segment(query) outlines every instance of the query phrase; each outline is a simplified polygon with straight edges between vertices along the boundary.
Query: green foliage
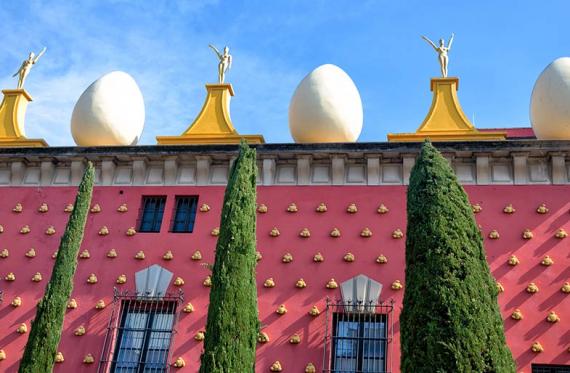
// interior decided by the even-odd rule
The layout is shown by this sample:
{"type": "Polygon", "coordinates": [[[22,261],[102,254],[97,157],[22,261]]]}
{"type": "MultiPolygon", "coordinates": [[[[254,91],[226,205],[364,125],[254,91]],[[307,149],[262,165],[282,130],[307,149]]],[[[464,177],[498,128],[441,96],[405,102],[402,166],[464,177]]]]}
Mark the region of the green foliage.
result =
{"type": "Polygon", "coordinates": [[[67,303],[73,288],[73,279],[77,265],[77,257],[82,241],[93,190],[94,174],[94,169],[91,163],[89,162],[79,187],[74,207],[61,240],[57,256],[50,279],[42,299],[38,304],[36,314],[19,368],[19,373],[51,373],[53,368],[58,345],[60,340],[65,312],[67,303]]]}
{"type": "Polygon", "coordinates": [[[256,212],[255,208],[256,198],[256,149],[250,149],[245,142],[241,142],[239,155],[232,168],[225,193],[213,271],[204,347],[204,351],[201,357],[200,373],[246,373],[255,371],[255,356],[257,336],[259,325],[257,306],[257,292],[255,276],[256,254],[256,212]]]}
{"type": "Polygon", "coordinates": [[[411,173],[407,199],[406,285],[400,320],[401,328],[401,372],[406,373],[441,373],[446,372],[461,373],[465,372],[506,373],[515,372],[515,366],[510,351],[506,345],[502,320],[497,302],[497,288],[486,260],[481,234],[475,221],[466,193],[460,185],[447,161],[427,140],[411,173]]]}

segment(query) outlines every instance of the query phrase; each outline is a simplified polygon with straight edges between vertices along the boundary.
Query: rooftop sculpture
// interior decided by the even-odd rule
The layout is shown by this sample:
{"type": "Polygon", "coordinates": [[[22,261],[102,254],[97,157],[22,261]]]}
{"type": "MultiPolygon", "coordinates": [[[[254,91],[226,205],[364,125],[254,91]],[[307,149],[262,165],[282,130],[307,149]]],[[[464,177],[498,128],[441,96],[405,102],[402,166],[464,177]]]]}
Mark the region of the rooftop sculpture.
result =
{"type": "Polygon", "coordinates": [[[448,76],[448,53],[451,48],[454,36],[454,33],[452,33],[447,46],[445,46],[445,41],[443,38],[439,39],[439,46],[436,46],[435,43],[425,36],[421,36],[425,41],[429,43],[438,54],[442,77],[445,78],[448,76]]]}
{"type": "Polygon", "coordinates": [[[23,61],[19,69],[12,77],[18,76],[18,82],[17,89],[22,89],[26,78],[34,64],[36,64],[43,54],[46,52],[47,48],[45,46],[40,53],[36,56],[34,52],[30,52],[29,57],[23,61]]]}
{"type": "Polygon", "coordinates": [[[216,54],[219,60],[218,69],[218,80],[219,84],[223,84],[226,72],[231,68],[232,62],[232,57],[229,53],[229,47],[225,46],[222,53],[214,46],[210,44],[209,46],[216,54]]]}

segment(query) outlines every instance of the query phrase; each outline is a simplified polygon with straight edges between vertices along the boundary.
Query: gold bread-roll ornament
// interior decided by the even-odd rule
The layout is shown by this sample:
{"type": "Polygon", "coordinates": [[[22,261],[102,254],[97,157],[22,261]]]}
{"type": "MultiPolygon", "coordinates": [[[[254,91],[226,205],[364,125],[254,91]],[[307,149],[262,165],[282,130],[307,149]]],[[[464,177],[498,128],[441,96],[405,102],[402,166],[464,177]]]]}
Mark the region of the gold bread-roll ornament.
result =
{"type": "Polygon", "coordinates": [[[291,263],[293,261],[293,257],[291,253],[287,253],[283,255],[282,260],[283,263],[291,263]]]}
{"type": "Polygon", "coordinates": [[[275,361],[270,367],[270,371],[273,372],[281,372],[283,369],[281,363],[279,361],[275,361]]]}
{"type": "Polygon", "coordinates": [[[337,238],[341,236],[341,233],[339,229],[335,227],[330,233],[330,236],[334,238],[337,238]]]}
{"type": "Polygon", "coordinates": [[[276,313],[279,315],[283,315],[287,313],[288,311],[285,305],[284,304],[280,304],[282,305],[279,305],[275,312],[276,313]]]}
{"type": "Polygon", "coordinates": [[[116,249],[112,249],[108,251],[106,255],[108,257],[106,258],[110,258],[112,259],[117,257],[118,255],[116,249]]]}
{"type": "Polygon", "coordinates": [[[523,315],[520,309],[515,309],[511,315],[511,318],[518,321],[523,319],[523,315]]]}
{"type": "Polygon", "coordinates": [[[65,360],[62,352],[57,352],[55,359],[55,363],[63,363],[65,360]]]}
{"type": "Polygon", "coordinates": [[[194,312],[194,308],[192,304],[190,302],[188,303],[187,303],[183,309],[183,312],[186,313],[190,313],[194,312]]]}
{"type": "Polygon", "coordinates": [[[287,212],[291,213],[295,213],[298,212],[298,208],[296,204],[295,203],[291,203],[287,208],[287,212]]]}
{"type": "Polygon", "coordinates": [[[270,341],[270,339],[267,333],[260,331],[259,333],[258,331],[257,342],[262,344],[266,343],[270,341]]]}
{"type": "Polygon", "coordinates": [[[178,357],[173,364],[173,367],[178,368],[182,368],[186,366],[185,360],[181,357],[178,357]]]}
{"type": "Polygon", "coordinates": [[[325,286],[327,289],[336,289],[338,288],[338,284],[333,277],[327,283],[325,286]]]}
{"type": "Polygon", "coordinates": [[[322,202],[317,206],[316,211],[316,212],[321,213],[327,212],[327,207],[325,203],[322,202]]]}
{"type": "Polygon", "coordinates": [[[383,264],[389,263],[388,262],[388,261],[387,257],[382,254],[380,255],[376,258],[376,263],[383,264]]]}
{"type": "Polygon", "coordinates": [[[76,309],[78,306],[78,304],[75,298],[71,298],[68,302],[67,305],[67,309],[76,309]]]}
{"type": "Polygon", "coordinates": [[[88,354],[84,356],[83,363],[86,364],[93,364],[95,360],[94,359],[93,355],[90,353],[88,353],[88,354]]]}
{"type": "Polygon", "coordinates": [[[136,231],[134,227],[131,227],[127,229],[126,234],[128,236],[132,236],[136,235],[137,232],[136,231]]]}
{"type": "Polygon", "coordinates": [[[197,250],[192,254],[191,259],[195,261],[200,260],[202,259],[202,255],[200,251],[198,250],[197,250]]]}
{"type": "Polygon", "coordinates": [[[263,214],[268,212],[268,207],[264,204],[259,204],[257,208],[257,212],[263,214]]]}
{"type": "Polygon", "coordinates": [[[100,205],[98,204],[96,204],[92,206],[90,210],[91,213],[100,213],[102,210],[100,205]]]}
{"type": "Polygon", "coordinates": [[[512,214],[516,212],[516,209],[514,208],[512,204],[509,204],[504,207],[503,212],[506,214],[512,214]]]}
{"type": "Polygon", "coordinates": [[[299,236],[303,238],[309,238],[311,235],[310,230],[308,228],[304,228],[299,232],[299,236]]]}
{"type": "Polygon", "coordinates": [[[36,252],[34,248],[30,248],[25,254],[26,257],[28,258],[32,258],[36,257],[36,252]]]}
{"type": "Polygon", "coordinates": [[[90,257],[90,252],[86,249],[82,251],[79,256],[82,259],[89,259],[90,257]]]}
{"type": "Polygon", "coordinates": [[[102,299],[100,300],[96,303],[95,307],[97,310],[101,310],[105,308],[106,306],[106,304],[104,300],[102,299]]]}
{"type": "Polygon", "coordinates": [[[128,207],[126,203],[121,204],[117,209],[117,212],[123,213],[128,212],[128,207]]]}
{"type": "Polygon", "coordinates": [[[50,226],[46,229],[45,233],[46,235],[50,235],[50,236],[55,234],[56,232],[55,228],[53,227],[55,226],[50,226]]]}
{"type": "Polygon", "coordinates": [[[163,255],[162,259],[168,261],[173,260],[174,257],[172,252],[173,251],[169,250],[163,255]]]}
{"type": "Polygon", "coordinates": [[[358,212],[358,209],[355,203],[351,203],[347,208],[347,213],[353,214],[358,212]]]}
{"type": "Polygon", "coordinates": [[[43,213],[47,213],[49,210],[48,204],[44,202],[45,203],[42,203],[38,209],[38,212],[43,213]]]}
{"type": "Polygon", "coordinates": [[[539,214],[545,214],[549,212],[549,209],[547,208],[545,203],[543,203],[537,207],[536,212],[539,214]]]}
{"type": "Polygon", "coordinates": [[[199,210],[201,212],[206,212],[210,211],[210,206],[208,204],[204,203],[205,204],[202,204],[199,210]]]}
{"type": "Polygon", "coordinates": [[[533,238],[534,236],[531,230],[529,229],[525,229],[522,234],[523,239],[524,239],[528,240],[533,238]]]}
{"type": "Polygon", "coordinates": [[[324,260],[324,256],[319,252],[317,252],[313,257],[313,261],[317,263],[323,262],[324,260]]]}

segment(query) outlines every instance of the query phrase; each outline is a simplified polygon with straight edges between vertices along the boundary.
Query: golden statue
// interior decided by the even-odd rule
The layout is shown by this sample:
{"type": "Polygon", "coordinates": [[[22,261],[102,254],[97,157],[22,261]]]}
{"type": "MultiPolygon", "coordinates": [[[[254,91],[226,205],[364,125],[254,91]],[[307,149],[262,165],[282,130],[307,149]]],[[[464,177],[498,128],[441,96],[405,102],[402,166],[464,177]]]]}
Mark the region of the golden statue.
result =
{"type": "Polygon", "coordinates": [[[47,48],[45,46],[40,53],[36,56],[34,52],[30,52],[29,57],[23,61],[19,69],[12,77],[18,76],[18,83],[17,88],[22,89],[26,78],[34,64],[37,63],[41,56],[46,52],[47,48]]]}
{"type": "Polygon", "coordinates": [[[421,36],[424,40],[430,44],[438,54],[441,71],[442,77],[446,78],[448,74],[448,53],[451,48],[454,36],[454,34],[452,33],[447,46],[445,46],[445,41],[442,37],[439,41],[439,46],[436,46],[430,39],[425,36],[421,36]]]}
{"type": "Polygon", "coordinates": [[[220,85],[224,83],[225,74],[231,67],[232,61],[232,57],[229,53],[229,47],[225,46],[222,53],[214,46],[210,44],[209,46],[216,54],[219,60],[218,69],[218,81],[220,85]]]}

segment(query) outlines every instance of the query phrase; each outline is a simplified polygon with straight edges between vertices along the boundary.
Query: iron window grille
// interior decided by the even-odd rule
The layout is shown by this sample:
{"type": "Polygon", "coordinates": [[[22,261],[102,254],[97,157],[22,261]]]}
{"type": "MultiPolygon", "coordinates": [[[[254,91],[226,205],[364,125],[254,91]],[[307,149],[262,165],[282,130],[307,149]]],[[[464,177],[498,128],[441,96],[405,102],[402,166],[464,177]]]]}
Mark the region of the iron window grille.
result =
{"type": "Polygon", "coordinates": [[[182,233],[192,233],[194,226],[198,201],[198,196],[176,196],[175,208],[172,221],[171,232],[182,233]]]}
{"type": "Polygon", "coordinates": [[[138,232],[160,232],[166,201],[166,196],[143,196],[142,203],[139,214],[138,232]]]}
{"type": "Polygon", "coordinates": [[[537,364],[533,364],[532,367],[532,373],[570,373],[570,365],[551,365],[537,364]]]}
{"type": "Polygon", "coordinates": [[[180,290],[178,294],[168,294],[163,297],[153,297],[128,291],[119,292],[115,287],[112,312],[108,325],[101,357],[98,368],[98,373],[165,373],[170,372],[170,362],[172,358],[172,345],[178,320],[177,310],[183,301],[183,294],[180,290]]]}
{"type": "Polygon", "coordinates": [[[393,345],[393,312],[394,304],[393,300],[379,303],[375,302],[345,302],[341,300],[332,300],[327,298],[326,308],[323,368],[323,373],[390,373],[392,364],[391,360],[393,345]]]}

